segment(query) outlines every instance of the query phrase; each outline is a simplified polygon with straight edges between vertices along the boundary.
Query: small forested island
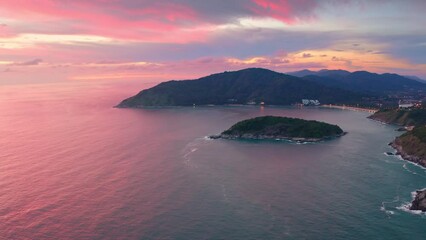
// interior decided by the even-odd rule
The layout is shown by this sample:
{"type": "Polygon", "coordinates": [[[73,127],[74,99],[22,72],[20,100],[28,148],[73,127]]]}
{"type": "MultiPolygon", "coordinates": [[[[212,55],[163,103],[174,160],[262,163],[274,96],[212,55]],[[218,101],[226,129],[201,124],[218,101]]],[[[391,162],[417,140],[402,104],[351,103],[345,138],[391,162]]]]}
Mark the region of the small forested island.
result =
{"type": "Polygon", "coordinates": [[[230,128],[219,135],[211,136],[211,138],[236,139],[270,140],[288,140],[302,142],[316,142],[343,136],[345,133],[339,126],[317,121],[275,116],[263,116],[241,121],[237,123],[230,128]]]}

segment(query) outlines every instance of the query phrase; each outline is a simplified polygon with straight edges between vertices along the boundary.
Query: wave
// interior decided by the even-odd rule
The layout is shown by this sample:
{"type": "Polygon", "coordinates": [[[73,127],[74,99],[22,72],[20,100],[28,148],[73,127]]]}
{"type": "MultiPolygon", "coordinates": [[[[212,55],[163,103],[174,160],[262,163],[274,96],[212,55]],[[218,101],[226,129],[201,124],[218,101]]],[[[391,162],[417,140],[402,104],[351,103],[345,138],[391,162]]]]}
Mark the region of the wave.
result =
{"type": "Polygon", "coordinates": [[[389,204],[394,204],[399,202],[400,200],[400,199],[399,195],[395,197],[394,200],[390,201],[382,201],[381,205],[380,210],[385,212],[388,217],[390,217],[390,215],[394,215],[395,213],[394,211],[386,209],[386,205],[389,204]]]}
{"type": "Polygon", "coordinates": [[[209,136],[205,136],[204,135],[203,140],[210,141],[215,140],[209,136]]]}
{"type": "Polygon", "coordinates": [[[408,161],[404,159],[401,155],[397,155],[397,153],[396,149],[393,153],[393,155],[388,154],[388,152],[384,152],[383,154],[389,157],[392,157],[404,162],[404,163],[402,166],[406,171],[412,174],[422,176],[424,178],[426,178],[426,176],[420,175],[419,174],[418,172],[412,170],[407,167],[407,164],[413,165],[421,169],[422,171],[423,169],[425,174],[426,172],[426,167],[425,167],[414,162],[408,161]]]}
{"type": "Polygon", "coordinates": [[[404,163],[403,166],[404,169],[410,173],[415,174],[413,175],[417,175],[417,172],[415,172],[411,170],[407,167],[407,163],[404,163]]]}
{"type": "Polygon", "coordinates": [[[396,208],[396,209],[412,214],[426,216],[426,213],[425,213],[420,210],[410,210],[411,204],[412,203],[403,203],[401,206],[397,207],[396,208]]]}
{"type": "MultiPolygon", "coordinates": [[[[426,216],[426,212],[422,212],[421,210],[411,210],[410,208],[412,204],[411,202],[405,202],[401,206],[395,207],[399,210],[409,213],[419,215],[426,216]]],[[[426,190],[426,188],[422,189],[411,192],[412,200],[410,201],[414,201],[415,198],[417,194],[417,191],[422,191],[426,190]]]]}

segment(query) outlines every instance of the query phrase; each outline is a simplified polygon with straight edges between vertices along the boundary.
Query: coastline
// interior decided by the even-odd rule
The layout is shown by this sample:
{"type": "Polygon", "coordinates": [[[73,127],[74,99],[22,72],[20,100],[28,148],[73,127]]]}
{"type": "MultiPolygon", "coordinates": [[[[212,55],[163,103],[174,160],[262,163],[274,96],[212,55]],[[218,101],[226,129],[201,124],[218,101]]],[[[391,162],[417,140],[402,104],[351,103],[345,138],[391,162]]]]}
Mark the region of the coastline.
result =
{"type": "Polygon", "coordinates": [[[284,141],[288,141],[302,143],[314,143],[333,139],[341,137],[347,134],[347,132],[343,132],[342,134],[320,138],[312,138],[290,137],[283,136],[261,135],[245,134],[241,135],[234,135],[222,134],[209,136],[210,139],[219,139],[240,140],[265,140],[284,141]]]}
{"type": "Polygon", "coordinates": [[[396,154],[397,155],[401,156],[404,160],[411,162],[424,168],[426,168],[426,159],[424,159],[420,157],[412,155],[409,154],[404,151],[402,146],[398,144],[397,139],[396,139],[392,142],[388,144],[391,146],[397,151],[396,154]]]}
{"type": "Polygon", "coordinates": [[[374,113],[380,110],[378,109],[373,109],[358,107],[348,106],[342,105],[325,104],[320,106],[320,107],[329,108],[333,108],[345,110],[358,111],[373,113],[374,113]]]}
{"type": "Polygon", "coordinates": [[[409,206],[409,210],[414,211],[418,211],[424,213],[426,213],[426,189],[419,189],[421,190],[416,190],[416,191],[412,193],[413,199],[413,200],[410,207],[409,206]]]}
{"type": "MultiPolygon", "coordinates": [[[[399,142],[398,144],[399,137],[403,136],[401,135],[397,137],[389,144],[393,148],[397,151],[396,155],[400,155],[404,160],[414,163],[426,168],[426,159],[413,155],[411,155],[404,151],[403,147],[399,142]]],[[[368,118],[381,123],[384,124],[395,125],[393,126],[403,127],[407,130],[405,125],[395,123],[378,118],[373,115],[366,117],[368,118]]]]}
{"type": "MultiPolygon", "coordinates": [[[[408,212],[417,214],[420,213],[426,213],[426,188],[418,190],[412,192],[412,198],[411,203],[402,206],[401,209],[408,212]]],[[[422,168],[426,168],[426,159],[417,156],[411,155],[404,151],[402,146],[398,143],[398,136],[395,140],[388,144],[396,150],[396,154],[394,155],[400,156],[402,160],[409,162],[422,168]]]]}
{"type": "MultiPolygon", "coordinates": [[[[426,213],[426,189],[420,189],[412,192],[412,198],[411,202],[402,206],[398,209],[411,213],[417,214],[421,214],[426,213]]],[[[409,154],[405,151],[400,139],[401,135],[393,140],[389,145],[397,151],[395,155],[400,156],[402,160],[409,162],[423,168],[426,168],[426,159],[421,157],[409,154]]],[[[368,117],[368,118],[379,122],[383,124],[388,124],[396,126],[403,126],[406,130],[406,125],[402,124],[398,124],[375,117],[372,115],[368,117]]]]}

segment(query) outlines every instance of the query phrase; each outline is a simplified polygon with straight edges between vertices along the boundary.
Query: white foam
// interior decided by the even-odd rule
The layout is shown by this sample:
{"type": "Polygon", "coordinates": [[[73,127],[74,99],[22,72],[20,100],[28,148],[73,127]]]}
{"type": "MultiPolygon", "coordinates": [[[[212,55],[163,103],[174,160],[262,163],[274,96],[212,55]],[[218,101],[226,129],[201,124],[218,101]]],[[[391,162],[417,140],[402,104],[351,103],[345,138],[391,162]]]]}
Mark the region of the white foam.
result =
{"type": "Polygon", "coordinates": [[[210,140],[212,140],[209,136],[205,136],[203,137],[194,139],[193,141],[188,143],[184,148],[182,152],[183,156],[184,164],[189,166],[193,168],[197,168],[197,166],[193,164],[192,154],[196,152],[200,149],[200,147],[206,144],[211,143],[210,140]]]}
{"type": "Polygon", "coordinates": [[[410,210],[411,204],[412,203],[405,203],[400,206],[398,207],[395,207],[399,210],[409,213],[419,215],[425,215],[425,213],[424,213],[420,210],[410,210]]]}
{"type": "Polygon", "coordinates": [[[211,140],[215,140],[213,139],[209,136],[205,136],[201,139],[209,141],[211,140]]]}
{"type": "Polygon", "coordinates": [[[411,173],[415,175],[417,175],[417,173],[413,171],[412,171],[408,168],[407,167],[407,163],[404,163],[403,166],[404,169],[411,173]]]}
{"type": "Polygon", "coordinates": [[[403,167],[404,169],[413,174],[418,175],[418,173],[413,171],[409,169],[408,168],[406,164],[408,164],[407,163],[415,166],[418,167],[426,172],[426,167],[423,166],[414,162],[406,160],[400,155],[396,154],[397,152],[395,149],[394,154],[395,155],[389,155],[385,152],[383,153],[387,156],[391,157],[395,157],[395,158],[404,162],[403,167]]]}
{"type": "Polygon", "coordinates": [[[425,167],[414,162],[408,161],[404,159],[401,157],[402,160],[407,162],[408,163],[412,165],[414,165],[424,170],[425,170],[426,173],[426,167],[425,167]]]}
{"type": "Polygon", "coordinates": [[[386,208],[382,206],[380,209],[380,210],[384,212],[389,216],[390,215],[394,215],[395,213],[395,212],[390,210],[386,210],[386,208]]]}
{"type": "Polygon", "coordinates": [[[388,216],[389,218],[389,215],[394,215],[395,213],[394,211],[388,210],[386,208],[386,204],[390,204],[399,202],[400,200],[399,196],[400,195],[396,196],[393,200],[388,202],[384,201],[382,201],[382,207],[381,205],[380,210],[385,212],[388,216]]]}
{"type": "MultiPolygon", "coordinates": [[[[406,202],[401,205],[402,206],[396,207],[399,210],[409,213],[419,215],[426,215],[426,213],[421,211],[422,210],[410,210],[410,208],[412,204],[411,202],[406,202]]],[[[417,191],[422,191],[426,190],[426,188],[422,189],[411,192],[412,200],[413,202],[417,194],[417,191]]]]}

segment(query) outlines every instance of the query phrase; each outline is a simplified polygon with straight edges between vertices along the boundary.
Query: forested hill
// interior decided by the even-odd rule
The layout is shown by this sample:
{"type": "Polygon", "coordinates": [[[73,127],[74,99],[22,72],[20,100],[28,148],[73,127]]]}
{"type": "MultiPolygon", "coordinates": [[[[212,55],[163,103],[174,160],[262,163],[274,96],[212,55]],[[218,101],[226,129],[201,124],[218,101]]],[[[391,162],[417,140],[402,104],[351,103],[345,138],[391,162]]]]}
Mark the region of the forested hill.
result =
{"type": "Polygon", "coordinates": [[[250,68],[238,71],[219,73],[193,80],[172,81],[164,82],[152,88],[144,90],[134,96],[122,101],[117,107],[171,106],[209,105],[210,104],[218,105],[229,104],[245,104],[249,102],[263,103],[273,105],[287,105],[299,102],[303,99],[317,99],[322,103],[355,103],[361,100],[364,95],[327,86],[300,78],[260,68],[250,68]]]}
{"type": "Polygon", "coordinates": [[[305,70],[289,73],[291,75],[295,76],[331,87],[335,87],[361,93],[377,95],[385,95],[399,93],[418,93],[419,91],[426,92],[426,83],[415,77],[407,77],[396,74],[386,73],[380,74],[364,71],[349,72],[344,70],[329,70],[325,69],[320,71],[313,71],[305,70]]]}

